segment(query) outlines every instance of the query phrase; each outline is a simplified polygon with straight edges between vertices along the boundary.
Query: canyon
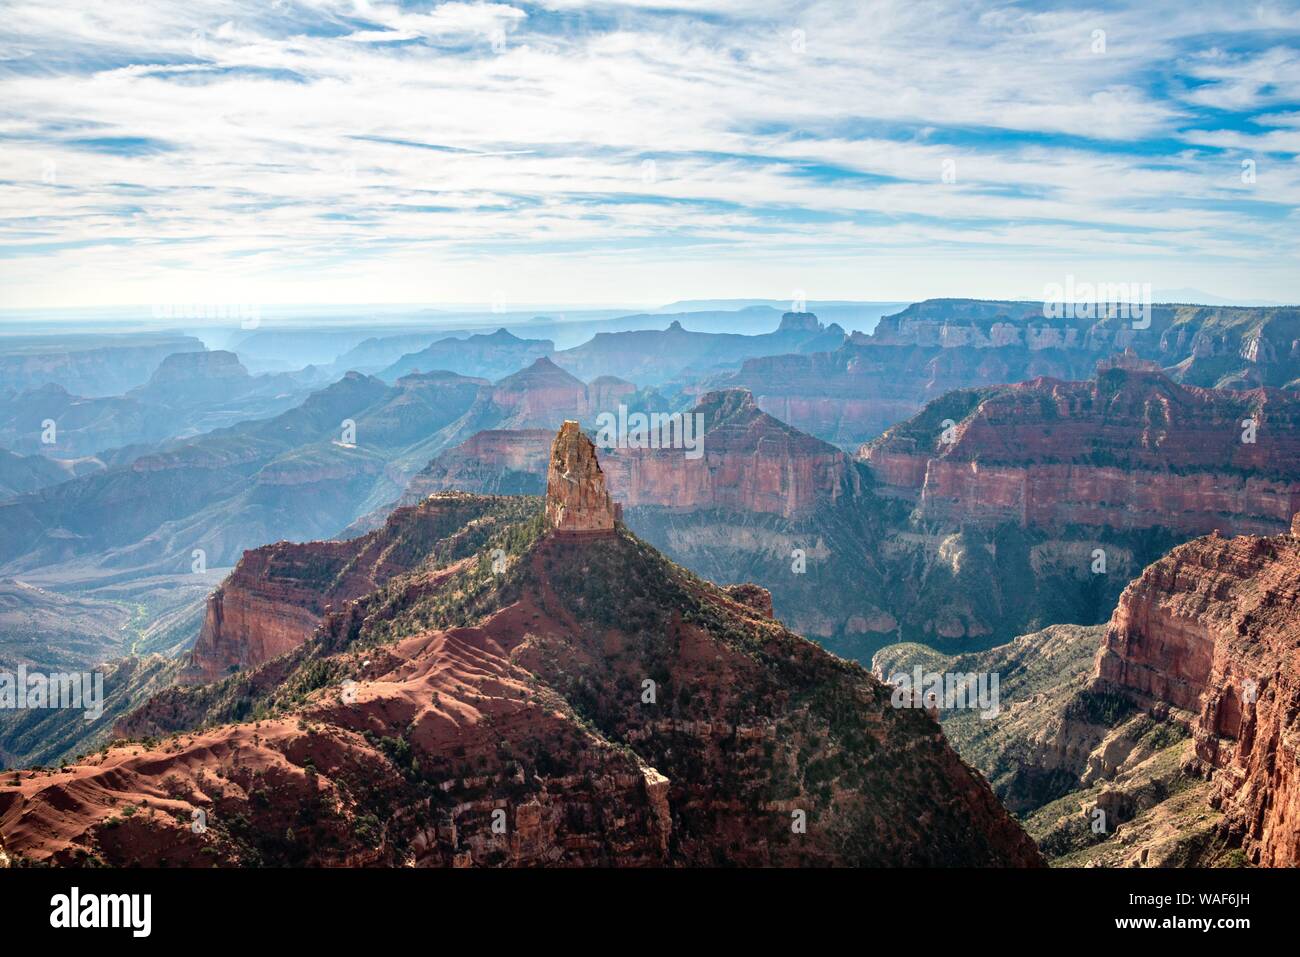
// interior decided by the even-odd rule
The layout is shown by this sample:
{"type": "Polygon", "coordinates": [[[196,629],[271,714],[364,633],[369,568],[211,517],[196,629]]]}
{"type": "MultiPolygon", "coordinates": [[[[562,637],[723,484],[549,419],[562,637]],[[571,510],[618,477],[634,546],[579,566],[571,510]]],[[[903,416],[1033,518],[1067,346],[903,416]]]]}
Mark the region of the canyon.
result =
{"type": "Polygon", "coordinates": [[[176,353],[202,351],[204,344],[194,336],[164,333],[124,335],[86,333],[53,337],[37,336],[7,336],[0,340],[0,382],[17,393],[53,384],[69,392],[92,397],[115,395],[144,384],[165,358],[176,353]]]}
{"type": "Polygon", "coordinates": [[[1049,377],[1064,380],[1086,380],[1099,360],[1127,349],[1165,369],[1176,382],[1205,388],[1244,389],[1263,387],[1293,389],[1300,385],[1300,310],[1293,308],[1212,307],[1156,304],[1142,322],[1107,315],[1045,319],[1043,303],[933,298],[882,318],[871,334],[853,333],[836,349],[804,355],[769,355],[746,360],[739,370],[720,373],[690,387],[696,394],[721,388],[748,388],[761,408],[797,428],[851,451],[950,391],[1049,377]]]}
{"type": "Polygon", "coordinates": [[[947,658],[920,644],[892,645],[877,652],[872,668],[883,680],[916,667],[952,674],[1000,673],[1003,677],[1001,713],[989,721],[970,711],[950,710],[940,716],[957,751],[985,774],[999,797],[1023,822],[1053,864],[1080,866],[1297,866],[1300,862],[1300,814],[1296,769],[1300,762],[1300,656],[1300,518],[1298,514],[1288,532],[1273,536],[1203,536],[1177,546],[1148,567],[1125,588],[1107,624],[1087,627],[1058,625],[983,652],[947,658]]]}
{"type": "MultiPolygon", "coordinates": [[[[702,456],[692,460],[683,449],[621,448],[602,451],[611,494],[624,507],[627,525],[675,560],[718,582],[757,581],[772,592],[778,615],[838,653],[866,662],[883,643],[922,639],[947,650],[985,648],[1052,621],[1095,623],[1107,618],[1125,583],[1174,544],[1217,527],[1236,528],[1225,508],[1187,513],[1183,524],[1163,522],[1152,504],[1161,490],[1189,498],[1197,460],[1207,474],[1196,480],[1209,487],[1276,487],[1272,474],[1290,469],[1289,394],[1220,393],[1179,386],[1155,371],[1115,367],[1094,382],[1062,383],[1051,380],[947,396],[868,447],[857,459],[764,413],[744,389],[709,393],[684,414],[703,416],[702,456]],[[1077,479],[1056,496],[1054,509],[1011,510],[1001,504],[1061,470],[1077,479]],[[954,474],[1009,482],[992,489],[966,482],[973,491],[936,502],[924,476],[942,466],[954,474]],[[1241,435],[1228,427],[1237,413],[1259,415],[1258,442],[1241,453],[1233,444],[1241,435]],[[1085,477],[1092,457],[1111,456],[1104,468],[1128,470],[1133,479],[1109,486],[1085,477]],[[938,444],[943,420],[952,416],[955,452],[938,444]],[[1162,431],[1154,431],[1149,408],[1169,416],[1162,431]]],[[[486,431],[440,454],[409,485],[401,501],[410,505],[438,489],[541,494],[547,449],[543,430],[486,431]]],[[[1288,495],[1241,515],[1241,522],[1275,529],[1288,495]]],[[[1214,500],[1253,506],[1257,499],[1224,493],[1214,500]]]]}
{"type": "Polygon", "coordinates": [[[1300,504],[1300,394],[1269,389],[1231,392],[1178,385],[1158,370],[1135,366],[1131,359],[1126,364],[1103,363],[1095,378],[1083,383],[1041,378],[1014,385],[951,393],[862,448],[858,456],[872,472],[879,494],[904,498],[924,520],[992,526],[1008,522],[1024,527],[1103,526],[1118,529],[1162,528],[1196,535],[1209,531],[1268,533],[1286,528],[1300,504]]]}
{"type": "Polygon", "coordinates": [[[1124,591],[1097,657],[1094,690],[1124,694],[1140,708],[1165,711],[1191,733],[1195,757],[1194,769],[1212,779],[1214,805],[1225,815],[1224,827],[1252,865],[1300,866],[1300,673],[1300,518],[1288,534],[1267,537],[1210,535],[1182,545],[1150,567],[1124,591]]]}
{"type": "MultiPolygon", "coordinates": [[[[286,623],[301,605],[324,617],[308,639],[289,651],[219,681],[171,688],[119,724],[123,740],[57,770],[18,771],[0,776],[0,847],[12,862],[62,864],[531,866],[578,865],[1040,865],[1034,845],[922,711],[892,708],[886,687],[859,666],[834,658],[769,617],[764,592],[755,586],[721,589],[671,563],[615,523],[595,450],[579,431],[560,432],[552,458],[564,472],[545,501],[448,493],[409,508],[363,547],[373,559],[343,565],[334,543],[305,547],[292,562],[299,583],[319,552],[319,583],[377,578],[378,559],[406,541],[401,571],[358,598],[344,585],[327,611],[315,589],[283,590],[286,623]],[[576,500],[600,528],[571,527],[576,500]],[[415,534],[447,509],[459,510],[456,520],[415,534]],[[198,811],[207,825],[190,828],[198,811]]],[[[271,639],[243,642],[274,652],[271,639]]]]}

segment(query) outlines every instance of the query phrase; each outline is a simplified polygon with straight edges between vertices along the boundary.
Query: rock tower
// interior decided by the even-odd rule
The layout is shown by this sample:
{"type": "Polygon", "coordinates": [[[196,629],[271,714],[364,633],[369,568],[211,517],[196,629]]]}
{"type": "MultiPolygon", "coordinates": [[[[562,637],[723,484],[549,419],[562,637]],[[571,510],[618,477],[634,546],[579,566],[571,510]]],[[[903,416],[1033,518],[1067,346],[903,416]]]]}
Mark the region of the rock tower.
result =
{"type": "Polygon", "coordinates": [[[593,442],[581,431],[578,421],[565,420],[552,445],[547,480],[546,514],[549,526],[561,532],[588,533],[611,532],[614,528],[619,511],[608,494],[593,442]]]}

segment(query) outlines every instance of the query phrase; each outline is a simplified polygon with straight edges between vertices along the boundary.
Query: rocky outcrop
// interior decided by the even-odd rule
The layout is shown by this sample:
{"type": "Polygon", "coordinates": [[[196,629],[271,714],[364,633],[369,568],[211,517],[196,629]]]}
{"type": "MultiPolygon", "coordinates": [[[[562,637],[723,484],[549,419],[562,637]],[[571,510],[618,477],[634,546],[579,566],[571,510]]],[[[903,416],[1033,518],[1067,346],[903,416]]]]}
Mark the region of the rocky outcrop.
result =
{"type": "Polygon", "coordinates": [[[1145,709],[1168,712],[1193,732],[1196,755],[1215,785],[1216,801],[1250,862],[1266,866],[1296,866],[1300,860],[1300,542],[1294,535],[1225,537],[1216,534],[1184,544],[1150,567],[1124,591],[1097,657],[1094,689],[1121,693],[1145,709]]]}
{"type": "Polygon", "coordinates": [[[208,599],[203,625],[181,679],[190,682],[214,681],[236,671],[254,668],[304,644],[332,608],[340,608],[399,574],[409,572],[422,557],[431,535],[467,521],[471,500],[461,494],[430,496],[416,506],[394,510],[381,529],[352,540],[300,544],[281,542],[246,552],[232,573],[208,599]]]}
{"type": "Polygon", "coordinates": [[[410,481],[400,500],[401,505],[416,504],[430,494],[445,490],[459,490],[484,494],[543,494],[545,478],[554,431],[546,429],[485,430],[475,434],[461,444],[441,452],[410,481]]]}
{"type": "Polygon", "coordinates": [[[723,373],[698,385],[698,391],[735,387],[750,388],[760,408],[797,428],[848,449],[872,439],[947,392],[1044,377],[1068,380],[1087,379],[1098,360],[1129,349],[1136,358],[1167,369],[1175,380],[1188,385],[1240,389],[1261,387],[1292,388],[1300,384],[1300,310],[1293,308],[1250,308],[1155,305],[1143,320],[1101,314],[1045,318],[1044,303],[941,299],[917,303],[881,320],[871,334],[855,333],[839,348],[803,355],[770,353],[747,360],[739,371],[723,373]]]}
{"type": "Polygon", "coordinates": [[[591,440],[582,432],[578,422],[569,420],[564,422],[552,446],[547,476],[546,513],[549,526],[557,531],[569,533],[613,532],[616,520],[616,509],[605,486],[604,478],[591,440]]]}
{"type": "Polygon", "coordinates": [[[230,576],[208,599],[203,625],[191,655],[186,677],[190,681],[211,681],[237,670],[260,664],[302,644],[318,626],[335,576],[352,555],[351,542],[300,544],[280,543],[246,552],[230,576]]]}
{"type": "MultiPolygon", "coordinates": [[[[625,506],[667,508],[681,512],[719,509],[793,517],[862,493],[859,470],[847,455],[831,445],[797,431],[758,409],[749,393],[735,390],[706,395],[690,412],[692,430],[699,421],[703,431],[691,431],[697,448],[600,447],[601,466],[611,495],[625,506]]],[[[484,431],[438,456],[413,479],[400,501],[410,505],[431,492],[450,488],[482,493],[540,493],[553,433],[541,429],[484,431]]]]}
{"type": "Polygon", "coordinates": [[[860,477],[852,461],[835,447],[792,428],[760,410],[749,393],[742,389],[706,394],[688,414],[701,425],[695,433],[698,448],[621,448],[602,453],[612,492],[627,508],[649,506],[685,511],[717,509],[792,517],[861,493],[860,477]]]}
{"type": "MultiPolygon", "coordinates": [[[[598,536],[567,536],[538,523],[536,502],[478,498],[471,520],[416,547],[411,570],[328,615],[309,643],[248,673],[164,694],[152,732],[170,737],[113,747],[57,770],[19,773],[0,778],[0,843],[19,864],[423,866],[1035,866],[1042,861],[1029,839],[921,710],[893,708],[888,690],[858,666],[834,658],[737,598],[677,567],[622,530],[598,536]]],[[[557,443],[575,469],[595,456],[574,428],[557,443]]]]}
{"type": "Polygon", "coordinates": [[[941,522],[1052,528],[1074,525],[1128,529],[1155,527],[1198,535],[1214,529],[1267,534],[1285,529],[1300,504],[1300,395],[1270,390],[1235,392],[1180,386],[1159,372],[1112,366],[1087,383],[1041,378],[1017,385],[949,394],[860,450],[859,456],[876,478],[878,492],[914,500],[922,517],[941,522]]]}

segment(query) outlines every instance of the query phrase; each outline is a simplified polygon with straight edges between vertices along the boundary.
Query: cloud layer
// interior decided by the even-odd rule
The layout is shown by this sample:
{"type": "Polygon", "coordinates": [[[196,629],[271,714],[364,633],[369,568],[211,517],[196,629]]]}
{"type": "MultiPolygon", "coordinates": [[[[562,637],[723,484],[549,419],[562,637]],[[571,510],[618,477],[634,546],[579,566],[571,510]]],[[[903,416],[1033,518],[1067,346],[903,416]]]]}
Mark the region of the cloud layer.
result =
{"type": "Polygon", "coordinates": [[[78,305],[236,299],[261,302],[651,302],[698,295],[917,298],[930,295],[1034,296],[1064,276],[1208,289],[1233,298],[1299,301],[1300,14],[1294,4],[980,5],[964,2],[713,2],[385,3],[356,0],[161,2],[157,0],[15,0],[0,23],[0,306],[78,305]]]}

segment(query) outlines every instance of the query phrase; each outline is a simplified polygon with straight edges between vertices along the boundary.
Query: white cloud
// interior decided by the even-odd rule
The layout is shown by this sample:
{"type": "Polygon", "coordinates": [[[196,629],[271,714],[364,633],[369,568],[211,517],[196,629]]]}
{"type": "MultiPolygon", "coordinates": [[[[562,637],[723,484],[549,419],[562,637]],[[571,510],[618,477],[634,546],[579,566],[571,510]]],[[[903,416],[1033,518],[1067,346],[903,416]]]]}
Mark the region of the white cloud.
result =
{"type": "Polygon", "coordinates": [[[523,283],[573,283],[567,301],[618,301],[722,293],[674,284],[708,282],[689,260],[706,259],[719,277],[752,276],[748,295],[766,295],[775,262],[788,261],[844,296],[918,297],[946,259],[988,258],[981,282],[1021,289],[1027,261],[1095,264],[1130,255],[1190,286],[1207,268],[1236,269],[1242,297],[1296,299],[1294,214],[1299,188],[1295,50],[1281,39],[1300,27],[1292,13],[1269,8],[1244,21],[1211,5],[1153,4],[1134,10],[979,8],[960,2],[678,4],[553,2],[527,9],[503,3],[212,2],[197,10],[187,3],[14,3],[0,33],[0,274],[6,303],[157,301],[160,289],[195,283],[241,284],[270,302],[302,295],[305,274],[328,275],[333,294],[352,299],[486,299],[485,281],[516,299],[543,298],[523,283]],[[888,272],[896,287],[862,289],[863,258],[896,260],[902,250],[912,258],[888,272]],[[1243,154],[1269,154],[1254,185],[1241,182],[1239,162],[1243,154]],[[1221,111],[1256,116],[1257,125],[1218,122],[1221,111]],[[940,181],[944,160],[956,162],[957,183],[940,181]],[[1094,30],[1105,30],[1105,52],[1094,52],[1094,30]]]}

